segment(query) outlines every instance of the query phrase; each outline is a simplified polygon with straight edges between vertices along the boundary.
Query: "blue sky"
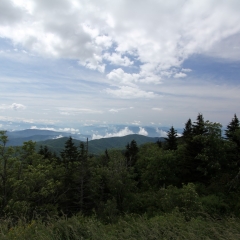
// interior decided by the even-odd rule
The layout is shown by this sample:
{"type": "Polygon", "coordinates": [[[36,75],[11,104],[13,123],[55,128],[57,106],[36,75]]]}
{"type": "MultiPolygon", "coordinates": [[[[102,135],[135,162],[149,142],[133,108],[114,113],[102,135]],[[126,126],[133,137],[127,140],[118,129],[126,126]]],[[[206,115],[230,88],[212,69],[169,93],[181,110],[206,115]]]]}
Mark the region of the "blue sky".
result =
{"type": "Polygon", "coordinates": [[[182,0],[174,1],[152,0],[148,1],[138,0],[118,0],[114,1],[100,0],[0,0],[0,128],[5,129],[37,128],[74,129],[81,129],[82,126],[116,124],[141,126],[170,127],[182,128],[189,117],[194,120],[200,111],[206,120],[221,122],[225,127],[231,120],[235,112],[240,117],[240,0],[234,0],[182,0]]]}

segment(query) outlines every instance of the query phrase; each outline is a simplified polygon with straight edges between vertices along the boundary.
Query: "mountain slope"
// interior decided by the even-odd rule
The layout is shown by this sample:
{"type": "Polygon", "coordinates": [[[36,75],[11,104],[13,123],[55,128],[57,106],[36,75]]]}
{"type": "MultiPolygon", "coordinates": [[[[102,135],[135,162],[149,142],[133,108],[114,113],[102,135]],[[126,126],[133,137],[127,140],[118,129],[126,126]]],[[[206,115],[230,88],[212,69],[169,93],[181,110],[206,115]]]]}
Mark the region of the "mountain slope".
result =
{"type": "Polygon", "coordinates": [[[73,134],[66,132],[59,132],[48,130],[31,129],[27,129],[25,130],[9,132],[6,133],[8,137],[8,141],[7,146],[19,146],[23,145],[24,142],[31,140],[37,142],[46,140],[51,139],[56,139],[62,137],[66,137],[73,136],[71,137],[84,141],[90,136],[85,135],[73,134]]]}
{"type": "MultiPolygon", "coordinates": [[[[121,137],[104,138],[95,140],[91,140],[88,144],[89,152],[93,154],[99,154],[103,152],[107,149],[124,149],[127,144],[134,140],[138,143],[136,144],[139,145],[149,142],[155,142],[159,139],[164,142],[164,138],[153,138],[140,135],[136,134],[132,134],[134,135],[129,135],[121,137]]],[[[46,145],[50,150],[55,152],[58,154],[64,149],[65,143],[66,142],[68,138],[67,137],[63,137],[63,138],[47,140],[45,141],[37,142],[37,145],[39,149],[40,145],[44,146],[46,145]]],[[[81,142],[81,141],[74,139],[73,138],[74,145],[79,146],[81,142]]]]}

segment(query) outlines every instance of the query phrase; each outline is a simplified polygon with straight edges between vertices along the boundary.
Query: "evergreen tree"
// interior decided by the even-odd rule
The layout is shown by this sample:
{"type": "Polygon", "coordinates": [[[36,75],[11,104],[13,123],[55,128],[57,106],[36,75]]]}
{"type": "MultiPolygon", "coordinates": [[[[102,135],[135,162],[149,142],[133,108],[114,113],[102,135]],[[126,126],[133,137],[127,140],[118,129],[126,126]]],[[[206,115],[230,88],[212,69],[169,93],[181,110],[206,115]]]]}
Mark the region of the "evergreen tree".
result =
{"type": "Polygon", "coordinates": [[[125,158],[126,156],[127,161],[127,165],[130,166],[134,166],[136,162],[137,158],[137,154],[139,150],[137,144],[135,140],[132,140],[130,144],[128,143],[126,147],[125,158]]]}
{"type": "Polygon", "coordinates": [[[165,138],[166,142],[166,148],[169,150],[176,150],[177,148],[177,132],[174,128],[173,125],[167,133],[167,138],[165,138]]]}
{"type": "Polygon", "coordinates": [[[54,156],[47,146],[44,146],[44,147],[41,145],[39,150],[38,153],[43,156],[44,159],[49,159],[49,160],[54,156]]]}
{"type": "Polygon", "coordinates": [[[72,137],[68,137],[70,138],[66,141],[64,150],[61,152],[61,156],[65,165],[65,166],[68,170],[69,166],[69,163],[73,163],[73,162],[77,161],[78,157],[78,154],[77,147],[74,145],[72,137]]]}
{"type": "Polygon", "coordinates": [[[161,147],[162,149],[162,141],[161,141],[158,139],[156,143],[160,149],[161,147]]]}
{"type": "Polygon", "coordinates": [[[192,137],[193,129],[192,122],[190,118],[189,118],[187,122],[185,123],[185,127],[183,131],[183,137],[185,141],[186,142],[190,141],[192,137]]]}
{"type": "Polygon", "coordinates": [[[236,115],[235,113],[233,120],[232,118],[232,120],[228,125],[226,131],[225,129],[225,134],[227,139],[236,143],[239,148],[240,146],[240,125],[239,120],[236,115]]]}
{"type": "Polygon", "coordinates": [[[200,135],[204,135],[207,131],[205,125],[204,119],[202,114],[199,113],[197,117],[196,122],[195,121],[192,127],[192,132],[194,136],[200,135]]]}

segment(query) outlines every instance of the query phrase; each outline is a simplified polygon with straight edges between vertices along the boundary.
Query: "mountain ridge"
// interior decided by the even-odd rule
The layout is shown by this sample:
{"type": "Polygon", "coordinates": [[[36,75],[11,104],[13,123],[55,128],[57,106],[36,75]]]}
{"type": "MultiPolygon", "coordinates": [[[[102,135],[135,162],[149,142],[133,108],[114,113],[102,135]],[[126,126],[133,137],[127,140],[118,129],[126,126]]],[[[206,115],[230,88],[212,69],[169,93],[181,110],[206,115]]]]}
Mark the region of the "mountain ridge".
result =
{"type": "MultiPolygon", "coordinates": [[[[128,143],[130,143],[134,139],[139,146],[146,143],[154,143],[158,141],[159,140],[164,142],[164,138],[162,138],[154,137],[154,138],[141,135],[137,134],[130,134],[132,135],[128,135],[120,137],[114,137],[97,139],[88,141],[89,154],[90,153],[95,154],[99,154],[104,152],[107,148],[108,150],[113,149],[124,149],[128,143]]],[[[58,154],[64,149],[65,145],[65,143],[68,139],[68,137],[62,137],[64,138],[55,139],[51,139],[44,141],[37,142],[37,148],[40,148],[40,146],[47,146],[50,150],[55,152],[58,154]]],[[[74,139],[73,138],[73,143],[78,147],[82,141],[74,139]]]]}

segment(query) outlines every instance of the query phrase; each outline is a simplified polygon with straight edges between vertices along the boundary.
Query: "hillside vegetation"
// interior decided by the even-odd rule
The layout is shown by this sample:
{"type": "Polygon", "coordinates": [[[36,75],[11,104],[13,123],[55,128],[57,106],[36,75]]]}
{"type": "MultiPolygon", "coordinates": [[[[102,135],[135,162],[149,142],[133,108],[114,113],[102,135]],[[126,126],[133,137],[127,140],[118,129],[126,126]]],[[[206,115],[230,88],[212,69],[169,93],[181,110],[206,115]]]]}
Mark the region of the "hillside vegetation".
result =
{"type": "MultiPolygon", "coordinates": [[[[182,138],[178,140],[176,131],[173,126],[168,130],[168,135],[164,142],[158,141],[138,145],[136,141],[130,138],[124,150],[111,150],[107,149],[99,155],[93,155],[90,151],[90,143],[78,142],[77,146],[71,137],[64,139],[58,139],[54,142],[65,140],[58,156],[49,150],[48,146],[42,146],[36,152],[36,144],[30,140],[20,147],[6,147],[8,139],[4,131],[0,131],[0,187],[1,239],[174,239],[240,239],[240,233],[240,177],[240,125],[236,114],[227,127],[223,139],[220,124],[204,120],[200,113],[194,123],[189,119],[186,123],[182,138]]],[[[106,145],[112,143],[116,140],[112,138],[108,144],[106,138],[106,145]]]]}
{"type": "MultiPolygon", "coordinates": [[[[88,143],[88,149],[89,153],[94,154],[94,155],[103,153],[107,149],[117,149],[121,150],[125,149],[126,145],[133,140],[139,145],[141,145],[147,143],[154,143],[158,141],[159,140],[164,141],[164,138],[154,138],[136,134],[132,134],[125,136],[121,137],[101,138],[103,139],[90,140],[88,143]]],[[[47,146],[50,151],[54,152],[58,155],[63,149],[65,145],[65,143],[68,139],[68,137],[63,137],[63,138],[44,140],[46,141],[41,141],[37,142],[36,147],[38,149],[42,146],[47,146]]],[[[82,141],[74,139],[73,140],[74,145],[79,147],[82,141]]]]}

